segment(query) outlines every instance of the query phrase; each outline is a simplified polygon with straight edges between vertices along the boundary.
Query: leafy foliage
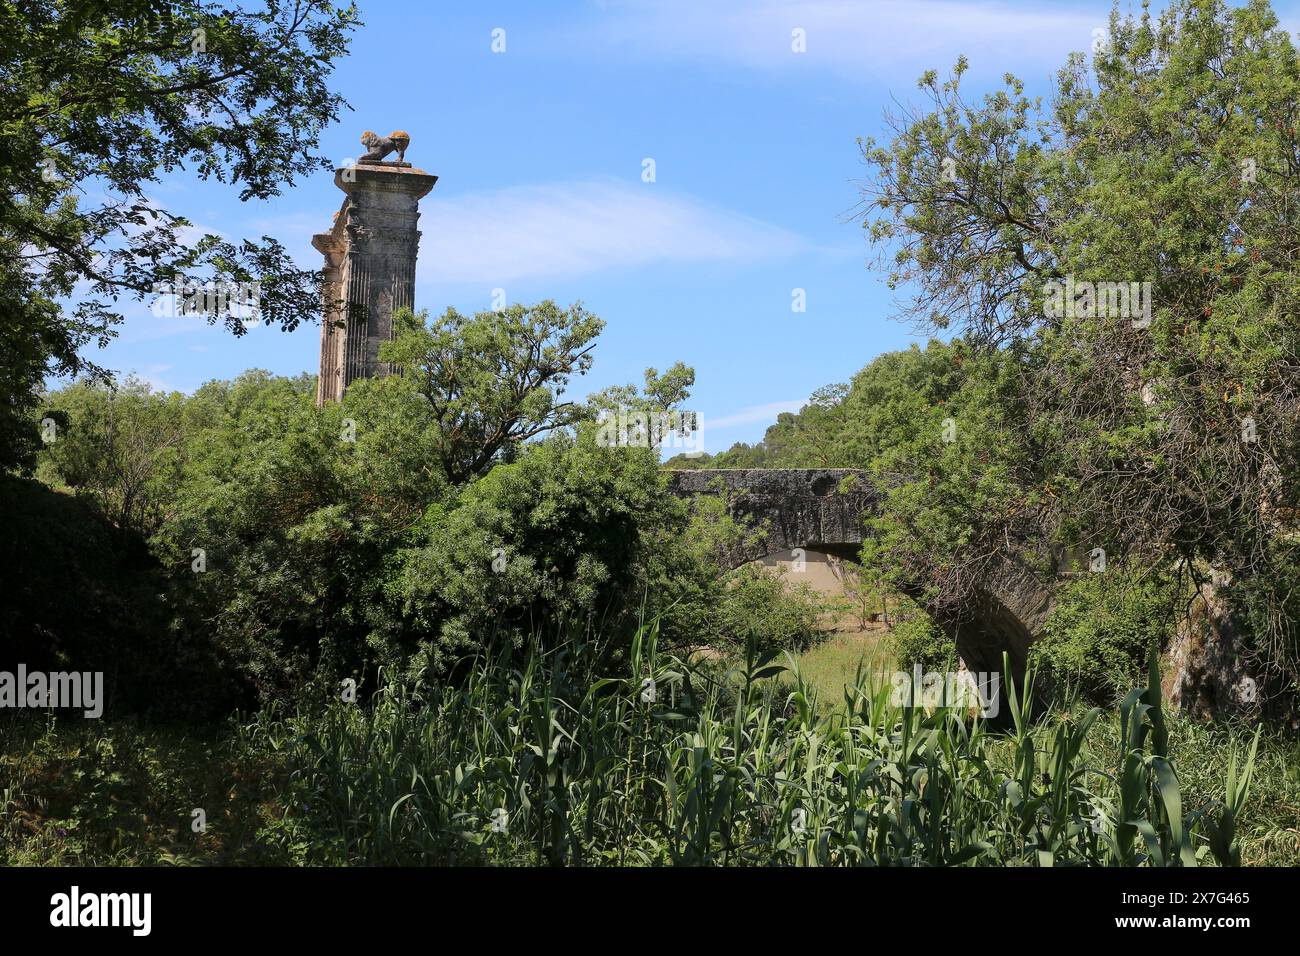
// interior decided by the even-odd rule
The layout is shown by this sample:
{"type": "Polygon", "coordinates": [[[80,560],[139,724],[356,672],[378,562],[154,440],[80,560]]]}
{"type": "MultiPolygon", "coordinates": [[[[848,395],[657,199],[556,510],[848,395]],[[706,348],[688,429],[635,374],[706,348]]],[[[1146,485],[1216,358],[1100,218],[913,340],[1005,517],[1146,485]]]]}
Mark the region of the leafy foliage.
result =
{"type": "MultiPolygon", "coordinates": [[[[169,284],[196,281],[260,283],[260,320],[291,329],[318,307],[318,275],[295,266],[279,242],[269,237],[233,242],[211,234],[192,240],[188,219],[159,205],[148,191],[165,174],[190,165],[200,178],[240,184],[240,199],[267,199],[301,175],[333,165],[314,151],[321,131],[337,119],[343,100],[325,86],[356,22],[355,8],[338,8],[327,0],[266,0],[254,11],[195,0],[92,0],[88,2],[6,5],[0,15],[0,159],[7,187],[0,202],[0,304],[0,468],[31,467],[37,439],[28,419],[44,374],[103,373],[80,353],[86,344],[107,342],[121,318],[116,302],[124,296],[141,300],[169,284]],[[78,304],[69,312],[59,304],[76,291],[78,304]]],[[[210,317],[242,335],[245,317],[215,298],[210,317]]]]}
{"type": "MultiPolygon", "coordinates": [[[[175,667],[179,656],[207,660],[222,676],[211,681],[231,705],[290,695],[315,675],[372,676],[378,668],[445,675],[451,664],[486,640],[521,641],[540,630],[601,627],[624,632],[640,606],[664,614],[668,632],[680,640],[718,637],[723,593],[713,544],[740,532],[717,507],[687,505],[668,494],[654,449],[602,444],[591,404],[557,400],[571,374],[585,373],[600,320],[577,307],[562,311],[549,302],[475,317],[398,315],[399,336],[384,351],[400,368],[395,375],[356,382],[340,402],[316,408],[312,377],[278,378],[255,369],[230,382],[209,382],[191,396],[155,394],[144,383],[105,384],[88,380],[48,396],[42,415],[57,421],[57,437],[40,453],[40,475],[84,498],[132,551],[144,586],[167,592],[157,632],[173,634],[180,650],[155,655],[175,667]],[[246,693],[232,696],[226,678],[235,679],[246,693]]],[[[619,399],[650,408],[685,401],[694,372],[680,363],[663,374],[648,370],[645,390],[619,389],[619,399]]],[[[154,671],[130,664],[122,675],[128,683],[154,671]]],[[[53,587],[45,570],[32,588],[53,587]]],[[[17,629],[46,626],[23,619],[17,629]]]]}
{"type": "Polygon", "coordinates": [[[659,655],[653,628],[645,628],[620,673],[603,677],[594,665],[607,657],[581,641],[545,652],[536,646],[481,656],[463,686],[434,688],[387,684],[364,707],[337,702],[256,728],[264,747],[287,753],[298,768],[294,805],[311,805],[310,826],[329,837],[316,842],[322,861],[378,864],[853,865],[1070,865],[1189,866],[1213,859],[1228,865],[1240,860],[1239,829],[1251,776],[1230,771],[1225,797],[1187,800],[1169,756],[1169,726],[1160,707],[1158,678],[1129,695],[1119,709],[1120,749],[1094,749],[1099,708],[1076,720],[1034,725],[1016,704],[1016,732],[1005,740],[949,709],[927,710],[891,704],[891,689],[861,680],[846,689],[843,709],[822,714],[812,689],[794,673],[789,687],[772,680],[786,669],[753,643],[719,683],[683,660],[659,655]],[[1118,782],[1098,770],[1117,757],[1125,771],[1118,782]]]}
{"type": "MultiPolygon", "coordinates": [[[[1289,210],[1300,178],[1295,107],[1300,59],[1290,37],[1264,0],[1232,10],[1218,0],[1180,0],[1158,16],[1112,17],[1108,36],[1090,66],[1076,54],[1061,72],[1050,111],[1026,97],[1014,76],[977,106],[962,98],[963,60],[945,83],[929,72],[919,81],[931,110],[894,119],[895,138],[888,149],[862,144],[874,176],[864,194],[866,228],[892,269],[890,282],[918,290],[908,311],[929,327],[952,328],[1004,368],[988,381],[1023,466],[1007,474],[1044,535],[1203,572],[1208,565],[1239,580],[1266,581],[1293,560],[1295,495],[1300,483],[1300,287],[1293,254],[1296,224],[1289,210]],[[1085,298],[1050,308],[1054,289],[1065,283],[1150,283],[1142,309],[1109,297],[1098,310],[1085,298]]],[[[1291,677],[1300,672],[1300,628],[1294,618],[1273,612],[1254,640],[1272,668],[1291,677]]],[[[983,440],[979,411],[966,405],[956,421],[983,440]]],[[[996,501],[985,501],[992,531],[1003,518],[996,501]]]]}
{"type": "Polygon", "coordinates": [[[65,485],[92,497],[105,516],[127,536],[149,536],[163,523],[170,489],[180,478],[183,450],[182,395],[154,393],[148,384],[130,377],[120,386],[102,386],[86,380],[48,397],[43,420],[53,423],[41,464],[40,476],[53,486],[65,485]]]}
{"type": "Polygon", "coordinates": [[[604,323],[577,304],[564,311],[548,300],[534,306],[513,305],[499,312],[482,312],[469,319],[452,309],[430,324],[425,317],[399,313],[394,320],[399,331],[395,340],[381,346],[381,358],[398,366],[405,381],[426,401],[441,440],[438,457],[448,482],[456,485],[486,474],[498,456],[528,439],[581,421],[584,411],[581,404],[559,400],[572,375],[589,371],[594,342],[604,323]]]}
{"type": "Polygon", "coordinates": [[[487,638],[518,644],[540,629],[594,626],[602,622],[615,629],[643,598],[658,606],[658,597],[645,590],[644,567],[657,542],[685,531],[685,509],[666,493],[656,458],[649,448],[601,447],[590,427],[525,446],[513,462],[496,466],[489,475],[463,489],[455,499],[429,509],[412,532],[412,545],[401,553],[400,593],[403,607],[422,643],[418,664],[442,667],[487,638]]]}
{"type": "Polygon", "coordinates": [[[209,641],[200,634],[191,639],[175,630],[176,597],[165,576],[154,566],[144,540],[111,524],[91,501],[56,492],[34,480],[0,475],[0,509],[7,518],[0,527],[0,565],[6,573],[5,599],[0,606],[0,669],[11,671],[20,661],[33,671],[85,670],[104,674],[105,712],[165,715],[178,719],[207,716],[231,701],[233,690],[209,641]]]}
{"type": "Polygon", "coordinates": [[[1031,649],[1032,656],[1062,682],[1075,686],[1090,698],[1110,702],[1140,677],[1149,653],[1164,646],[1186,602],[1178,578],[1151,569],[1111,568],[1104,574],[1086,574],[1062,586],[1056,606],[1044,626],[1042,635],[1031,649]]]}
{"type": "Polygon", "coordinates": [[[806,649],[820,634],[819,618],[827,605],[806,582],[792,583],[780,572],[753,565],[746,565],[734,572],[726,581],[719,610],[718,632],[736,647],[743,647],[751,637],[762,651],[796,651],[806,649]]]}
{"type": "Polygon", "coordinates": [[[1113,16],[1106,41],[1090,62],[1075,54],[1060,73],[1051,107],[1026,97],[1014,76],[976,104],[963,97],[964,60],[946,82],[929,72],[918,82],[928,106],[889,119],[895,135],[886,148],[864,139],[862,153],[872,172],[863,194],[863,222],[894,287],[907,293],[904,315],[953,339],[879,357],[840,389],[776,423],[758,446],[735,449],[699,466],[752,462],[763,467],[834,465],[867,469],[883,495],[862,560],[940,614],[960,614],[988,569],[1013,560],[1053,572],[1052,552],[1102,550],[1110,560],[1232,580],[1230,599],[1251,628],[1247,653],[1261,662],[1276,704],[1286,706],[1300,680],[1300,624],[1288,580],[1296,562],[1300,443],[1300,292],[1292,198],[1300,184],[1295,103],[1300,84],[1300,55],[1264,0],[1231,9],[1216,0],[1178,0],[1159,15],[1113,16]],[[1068,283],[1139,283],[1135,299],[1102,292],[1054,308],[1054,292],[1068,283]]]}
{"type": "Polygon", "coordinates": [[[935,623],[934,619],[910,602],[906,602],[903,609],[895,621],[887,637],[888,644],[901,669],[909,671],[919,664],[924,671],[936,670],[955,663],[956,650],[952,639],[935,623]]]}

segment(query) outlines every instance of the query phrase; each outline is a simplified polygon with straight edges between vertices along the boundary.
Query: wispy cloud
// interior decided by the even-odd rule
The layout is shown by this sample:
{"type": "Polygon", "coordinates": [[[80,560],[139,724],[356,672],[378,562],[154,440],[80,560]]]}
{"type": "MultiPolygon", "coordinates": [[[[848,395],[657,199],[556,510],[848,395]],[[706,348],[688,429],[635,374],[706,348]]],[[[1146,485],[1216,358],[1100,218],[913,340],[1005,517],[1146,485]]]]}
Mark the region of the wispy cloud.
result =
{"type": "Polygon", "coordinates": [[[947,68],[959,54],[966,53],[975,67],[1000,71],[1040,63],[1058,66],[1067,51],[1090,49],[1093,29],[1108,23],[1110,1],[1038,6],[1006,2],[957,2],[950,0],[694,0],[610,0],[597,19],[563,28],[573,42],[567,50],[585,50],[621,56],[632,55],[703,60],[767,70],[825,69],[857,78],[872,75],[898,79],[899,68],[947,68]],[[792,51],[792,31],[804,30],[806,53],[792,51]]]}
{"type": "Polygon", "coordinates": [[[573,277],[613,269],[645,266],[654,263],[683,263],[760,260],[794,254],[807,247],[803,238],[782,228],[669,191],[655,183],[581,182],[577,183],[513,187],[497,191],[446,198],[424,209],[418,272],[420,280],[447,283],[501,284],[519,279],[573,277]]]}
{"type": "Polygon", "coordinates": [[[701,423],[705,432],[761,423],[774,423],[779,415],[786,412],[797,412],[807,403],[806,399],[782,401],[747,407],[728,415],[713,417],[701,416],[701,423]]]}
{"type": "Polygon", "coordinates": [[[119,341],[124,344],[137,344],[176,336],[215,333],[222,331],[222,327],[208,322],[204,315],[155,315],[149,302],[124,304],[119,306],[126,320],[119,328],[119,341]]]}
{"type": "Polygon", "coordinates": [[[140,369],[131,369],[127,374],[120,376],[120,381],[132,377],[138,378],[149,384],[153,391],[160,393],[167,393],[175,391],[185,391],[161,377],[173,369],[173,364],[152,364],[140,369]]]}

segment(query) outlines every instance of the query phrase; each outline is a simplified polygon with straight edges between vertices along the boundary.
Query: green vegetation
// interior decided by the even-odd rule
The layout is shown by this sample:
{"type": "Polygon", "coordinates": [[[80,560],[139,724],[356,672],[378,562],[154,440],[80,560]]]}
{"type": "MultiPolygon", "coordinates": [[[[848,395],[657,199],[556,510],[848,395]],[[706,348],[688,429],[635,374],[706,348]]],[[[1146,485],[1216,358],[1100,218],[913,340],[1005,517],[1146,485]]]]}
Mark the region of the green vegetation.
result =
{"type": "Polygon", "coordinates": [[[819,619],[827,604],[806,583],[790,584],[781,573],[756,566],[744,566],[729,577],[718,616],[721,633],[735,647],[742,647],[752,635],[763,651],[800,650],[807,648],[821,635],[819,619]]]}
{"type": "MultiPolygon", "coordinates": [[[[1072,55],[1047,106],[1026,96],[1018,79],[974,102],[963,96],[964,60],[945,82],[930,71],[918,83],[926,107],[891,118],[894,136],[886,148],[864,140],[861,152],[871,171],[863,193],[863,223],[891,285],[907,292],[906,315],[949,339],[877,358],[846,385],[824,390],[799,414],[782,416],[759,445],[739,447],[695,466],[748,464],[777,467],[828,465],[867,469],[885,494],[863,561],[942,617],[960,616],[984,570],[1008,559],[1043,565],[1054,551],[1099,552],[1138,575],[1176,573],[1203,589],[1216,617],[1238,631],[1241,659],[1253,658],[1265,709],[1284,715],[1294,708],[1300,681],[1300,621],[1294,597],[1300,479],[1300,276],[1295,268],[1296,222],[1288,209],[1300,183],[1294,103],[1300,90],[1300,55],[1265,0],[1230,8],[1217,0],[1180,0],[1158,15],[1115,16],[1093,61],[1072,55]]],[[[1167,638],[1181,615],[1170,613],[1161,631],[1167,638]]]]}
{"type": "Polygon", "coordinates": [[[943,669],[955,659],[955,648],[953,642],[928,614],[913,605],[895,624],[889,632],[888,644],[901,669],[909,670],[918,665],[924,670],[943,669]]]}
{"type": "Polygon", "coordinates": [[[54,719],[38,715],[0,721],[0,863],[7,865],[285,865],[291,860],[269,837],[283,824],[284,810],[269,803],[287,780],[274,756],[240,752],[221,725],[142,724],[127,719],[111,722],[54,719]],[[207,831],[195,832],[192,813],[195,808],[206,810],[207,831]]]}
{"type": "Polygon", "coordinates": [[[609,442],[608,412],[680,413],[695,377],[682,363],[578,401],[569,390],[589,370],[603,321],[578,304],[539,303],[472,315],[398,313],[381,357],[395,373],[351,384],[341,402],[315,407],[315,379],[251,371],[182,396],[108,378],[79,357],[81,346],[112,331],[111,301],[196,269],[268,286],[263,318],[290,328],[316,308],[315,277],[294,270],[277,243],[178,242],[185,220],[147,207],[144,185],[185,158],[263,198],[317,164],[314,139],[342,103],[321,85],[354,22],[353,12],[305,0],[295,24],[279,15],[212,17],[192,3],[160,4],[221,36],[220,51],[194,61],[150,45],[150,5],[53,4],[25,18],[0,12],[0,62],[38,64],[4,75],[4,168],[23,170],[0,213],[0,296],[16,317],[0,329],[0,553],[13,596],[0,606],[5,655],[34,669],[105,672],[104,724],[16,718],[0,721],[0,863],[1170,865],[1300,862],[1300,749],[1284,733],[1299,687],[1300,283],[1295,263],[1300,55],[1263,0],[1230,11],[1216,0],[1177,0],[1157,19],[1116,17],[1092,67],[1072,57],[1045,112],[1014,77],[975,105],[962,98],[963,61],[948,81],[920,79],[931,110],[898,118],[889,149],[865,141],[864,223],[893,285],[915,292],[910,314],[947,338],[882,356],[774,424],[760,444],[669,464],[682,467],[850,467],[865,471],[879,499],[847,588],[858,623],[886,625],[872,640],[823,639],[827,601],[760,568],[723,569],[719,555],[758,532],[710,495],[688,503],[669,494],[655,441],[609,442]],[[909,708],[891,698],[891,668],[950,669],[953,623],[980,604],[990,568],[1026,568],[1053,598],[1030,663],[1052,677],[1056,695],[1032,715],[1024,685],[1008,679],[1010,728],[994,730],[964,710],[909,708]],[[1262,705],[1250,722],[1197,723],[1163,709],[1158,660],[1198,600],[1205,629],[1232,629],[1234,662],[1259,674],[1262,705]],[[1118,282],[1133,295],[1061,303],[1060,289],[1118,282]],[[73,198],[91,180],[112,193],[105,209],[82,213],[73,198]],[[92,294],[70,315],[56,303],[87,281],[92,294]],[[208,121],[221,96],[233,97],[238,122],[208,121]],[[46,372],[85,374],[57,392],[41,388],[46,372]],[[213,81],[230,56],[257,66],[213,81]],[[50,148],[47,136],[81,144],[73,157],[50,148]],[[87,41],[50,56],[65,34],[87,41]]]}
{"type": "MultiPolygon", "coordinates": [[[[122,320],[121,299],[141,301],[173,285],[258,283],[259,320],[291,330],[319,309],[319,275],[297,267],[280,242],[270,237],[233,241],[211,233],[195,237],[184,213],[158,204],[155,187],[165,174],[186,166],[203,179],[238,185],[241,200],[271,198],[301,177],[334,165],[316,151],[321,132],[337,120],[346,102],[326,86],[357,25],[357,10],[321,0],[268,4],[251,12],[194,0],[88,0],[74,3],[9,4],[0,10],[0,162],[7,186],[0,207],[0,297],[6,319],[0,323],[0,468],[29,467],[42,441],[32,417],[46,374],[106,376],[85,354],[86,346],[106,343],[122,320]],[[66,309],[60,302],[75,295],[75,306],[66,309]]],[[[239,309],[240,297],[210,297],[197,310],[241,335],[250,314],[239,309]]]]}
{"type": "Polygon", "coordinates": [[[739,524],[710,496],[690,504],[669,495],[654,446],[601,443],[599,417],[611,402],[656,410],[689,397],[691,369],[648,370],[643,390],[627,385],[576,403],[563,397],[572,376],[585,374],[601,321],[578,306],[565,310],[548,302],[470,317],[398,315],[399,336],[384,348],[401,373],[356,383],[339,403],[316,408],[312,377],[279,378],[254,370],[231,382],[208,382],[192,396],[157,394],[139,380],[106,385],[87,380],[46,396],[41,414],[59,423],[57,435],[38,456],[37,482],[8,479],[33,534],[13,539],[13,566],[33,596],[14,625],[29,634],[59,633],[62,644],[36,639],[20,647],[30,668],[99,665],[132,694],[161,680],[193,716],[295,697],[312,678],[374,680],[380,669],[412,679],[449,678],[456,663],[490,642],[521,646],[540,634],[545,642],[600,627],[620,656],[640,614],[657,616],[667,645],[741,646],[752,630],[767,647],[801,649],[817,639],[820,600],[756,568],[725,575],[718,561],[722,547],[756,530],[739,524]],[[70,525],[80,519],[108,540],[86,573],[67,582],[61,562],[80,546],[70,525]],[[98,627],[75,617],[84,608],[107,618],[108,634],[89,640],[98,627]],[[138,611],[105,605],[104,591],[137,601],[138,611]],[[45,548],[33,548],[47,522],[56,533],[45,548]]]}
{"type": "Polygon", "coordinates": [[[898,669],[897,661],[890,652],[890,641],[883,630],[860,632],[843,632],[831,634],[795,658],[797,670],[805,684],[815,692],[822,709],[843,705],[845,687],[852,687],[862,674],[875,675],[892,673],[898,669]]]}
{"type": "Polygon", "coordinates": [[[622,668],[600,672],[601,647],[583,642],[487,649],[461,685],[386,684],[366,702],[348,703],[326,687],[292,712],[270,707],[219,748],[130,729],[35,732],[5,799],[6,862],[221,862],[698,865],[1174,865],[1296,862],[1296,832],[1273,821],[1293,811],[1283,777],[1295,745],[1233,733],[1188,725],[1160,707],[1158,675],[1107,713],[1066,711],[1034,724],[1017,708],[1014,732],[998,736],[950,709],[901,708],[863,672],[828,710],[802,675],[750,645],[746,655],[717,677],[659,652],[653,627],[638,630],[622,668]],[[194,805],[205,807],[210,829],[196,835],[188,825],[194,805]]]}
{"type": "Polygon", "coordinates": [[[1057,682],[1078,689],[1091,699],[1111,699],[1125,690],[1141,672],[1149,652],[1161,649],[1169,622],[1180,614],[1187,601],[1186,590],[1176,578],[1149,573],[1136,575],[1121,567],[1102,574],[1087,574],[1062,586],[1057,603],[1032,651],[1035,660],[1048,669],[1057,682]]]}

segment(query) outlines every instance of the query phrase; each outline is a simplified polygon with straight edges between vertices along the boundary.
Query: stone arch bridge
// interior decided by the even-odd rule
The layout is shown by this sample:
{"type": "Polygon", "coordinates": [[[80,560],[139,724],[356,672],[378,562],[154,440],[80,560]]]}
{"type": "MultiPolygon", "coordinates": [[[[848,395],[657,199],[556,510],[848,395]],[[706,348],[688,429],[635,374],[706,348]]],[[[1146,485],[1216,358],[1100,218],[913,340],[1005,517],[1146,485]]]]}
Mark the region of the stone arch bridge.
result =
{"type": "MultiPolygon", "coordinates": [[[[849,469],[702,469],[668,471],[670,491],[683,498],[711,495],[723,497],[729,513],[761,530],[742,547],[722,556],[731,568],[786,550],[804,548],[853,559],[858,554],[867,531],[864,519],[879,506],[879,493],[865,472],[849,469]]],[[[1001,672],[1003,651],[1008,652],[1017,680],[1023,673],[1029,647],[1053,607],[1053,588],[1050,580],[1018,562],[1006,559],[990,568],[976,584],[970,601],[957,614],[932,611],[936,620],[954,640],[965,667],[973,671],[1001,672]]]]}
{"type": "Polygon", "coordinates": [[[787,549],[809,548],[853,559],[862,545],[864,530],[863,516],[876,507],[877,495],[864,472],[848,469],[703,469],[668,471],[670,488],[678,496],[718,495],[724,498],[733,517],[751,522],[757,532],[743,546],[722,556],[727,566],[734,567],[787,549]]]}

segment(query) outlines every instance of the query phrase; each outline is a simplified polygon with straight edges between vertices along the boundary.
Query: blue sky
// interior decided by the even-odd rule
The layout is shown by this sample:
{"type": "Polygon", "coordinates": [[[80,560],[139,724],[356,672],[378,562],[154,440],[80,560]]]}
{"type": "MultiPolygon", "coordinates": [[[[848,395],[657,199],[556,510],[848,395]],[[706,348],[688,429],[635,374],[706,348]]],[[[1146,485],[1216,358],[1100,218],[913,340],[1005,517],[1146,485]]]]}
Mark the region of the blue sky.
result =
{"type": "MultiPolygon", "coordinates": [[[[972,96],[994,88],[1007,70],[1025,79],[1029,92],[1045,94],[1069,51],[1089,49],[1093,29],[1105,25],[1111,4],[808,0],[516,3],[361,0],[362,26],[332,82],[354,107],[324,136],[322,151],[342,166],[360,154],[362,130],[410,132],[409,162],[441,178],[423,204],[416,306],[438,313],[450,304],[467,313],[488,308],[496,287],[511,301],[580,301],[606,321],[592,372],[570,389],[579,397],[612,384],[641,381],[642,369],[686,361],[698,374],[692,401],[710,453],[759,437],[780,411],[797,409],[818,386],[847,380],[873,357],[913,341],[909,328],[892,318],[894,296],[868,267],[869,248],[852,212],[864,172],[854,138],[864,134],[887,140],[881,118],[892,105],[917,102],[916,79],[928,67],[945,72],[961,53],[972,63],[964,85],[972,96]],[[794,288],[806,289],[807,312],[790,310],[794,288]],[[645,158],[655,160],[656,182],[641,181],[645,158]],[[806,34],[806,53],[790,49],[796,27],[806,34]],[[495,29],[505,30],[505,53],[491,51],[495,29]]],[[[110,369],[136,372],[160,388],[186,390],[255,366],[288,375],[317,369],[319,332],[316,315],[293,334],[262,327],[239,339],[198,319],[156,317],[141,305],[131,309],[117,339],[93,358],[110,369]]],[[[315,175],[270,203],[240,203],[234,190],[179,174],[154,189],[155,201],[230,239],[273,234],[306,266],[320,262],[309,236],[326,229],[342,198],[327,174],[315,175]]],[[[1274,4],[1294,31],[1296,4],[1274,4]]]]}

